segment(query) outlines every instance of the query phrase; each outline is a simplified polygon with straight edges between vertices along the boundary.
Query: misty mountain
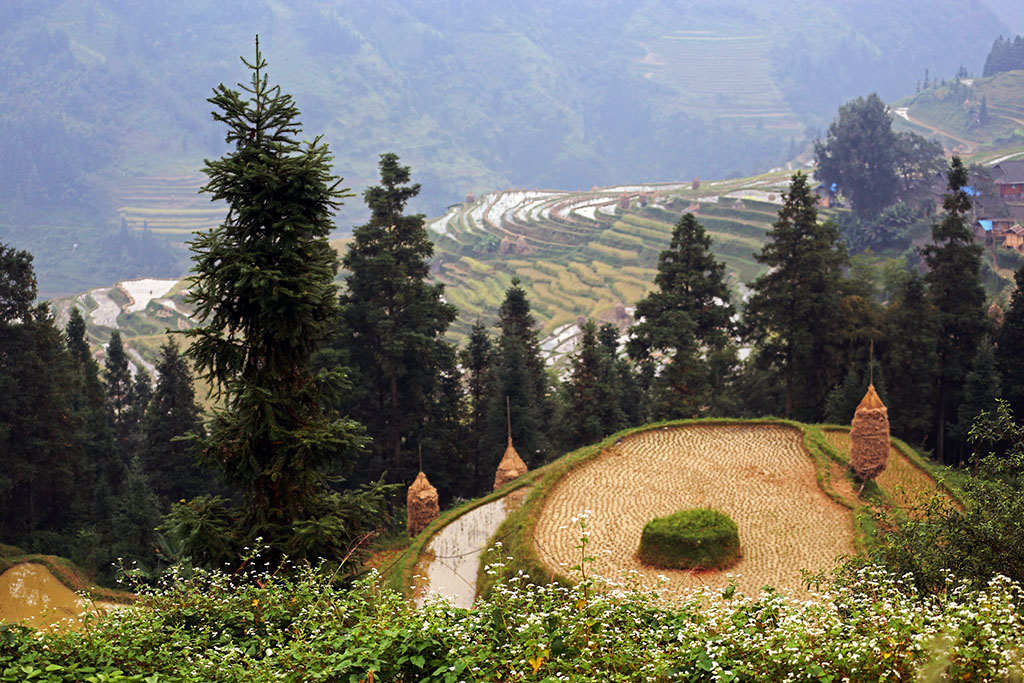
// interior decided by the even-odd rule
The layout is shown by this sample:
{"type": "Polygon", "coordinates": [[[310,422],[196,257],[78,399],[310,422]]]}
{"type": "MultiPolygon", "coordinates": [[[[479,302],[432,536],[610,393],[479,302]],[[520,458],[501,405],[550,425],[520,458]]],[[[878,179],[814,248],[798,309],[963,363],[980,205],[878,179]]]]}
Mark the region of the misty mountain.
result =
{"type": "MultiPolygon", "coordinates": [[[[424,188],[415,209],[434,216],[467,194],[509,187],[588,188],[592,185],[746,175],[777,166],[801,151],[848,98],[874,91],[889,100],[909,93],[926,72],[949,77],[962,65],[978,73],[994,38],[1010,31],[989,4],[954,0],[855,1],[802,6],[781,0],[598,2],[336,2],[284,3],[268,0],[193,0],[171,4],[125,0],[21,0],[0,5],[0,85],[7,97],[0,118],[0,182],[5,190],[0,207],[0,240],[35,251],[42,292],[50,294],[135,275],[176,275],[184,269],[183,228],[157,225],[142,248],[143,224],[122,209],[151,190],[137,178],[173,178],[194,203],[202,160],[224,152],[223,131],[209,118],[211,87],[245,77],[238,55],[252,59],[257,32],[274,81],[296,97],[309,135],[323,134],[335,154],[336,171],[357,191],[374,182],[378,154],[394,150],[424,188]]],[[[354,196],[338,217],[344,232],[363,219],[361,200],[354,196]]]]}

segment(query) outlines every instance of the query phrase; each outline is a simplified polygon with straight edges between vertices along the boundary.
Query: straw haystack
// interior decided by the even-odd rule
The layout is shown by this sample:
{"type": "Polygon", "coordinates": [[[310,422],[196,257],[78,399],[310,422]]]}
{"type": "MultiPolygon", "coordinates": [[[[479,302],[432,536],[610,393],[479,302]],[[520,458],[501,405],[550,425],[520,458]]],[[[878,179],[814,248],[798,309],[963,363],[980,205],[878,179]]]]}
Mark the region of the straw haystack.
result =
{"type": "Polygon", "coordinates": [[[410,536],[416,536],[439,515],[438,491],[431,485],[424,472],[420,471],[408,490],[407,497],[407,529],[410,536]]]}
{"type": "Polygon", "coordinates": [[[509,436],[507,448],[501,461],[497,469],[494,482],[494,490],[497,490],[509,482],[526,473],[528,469],[524,462],[513,447],[511,436],[509,436]]]}
{"type": "Polygon", "coordinates": [[[850,464],[854,472],[865,483],[876,476],[884,470],[890,448],[889,423],[886,406],[882,402],[873,385],[870,384],[866,394],[856,409],[850,433],[851,443],[850,464]]]}

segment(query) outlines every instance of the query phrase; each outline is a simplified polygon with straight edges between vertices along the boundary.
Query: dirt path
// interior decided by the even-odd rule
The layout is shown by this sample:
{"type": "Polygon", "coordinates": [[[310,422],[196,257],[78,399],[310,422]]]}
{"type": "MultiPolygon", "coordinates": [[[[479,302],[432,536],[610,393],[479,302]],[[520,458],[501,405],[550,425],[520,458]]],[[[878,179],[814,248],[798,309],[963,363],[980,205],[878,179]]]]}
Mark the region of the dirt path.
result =
{"type": "Polygon", "coordinates": [[[944,129],[939,128],[909,115],[907,108],[896,108],[894,113],[911,123],[922,127],[935,134],[943,136],[959,142],[965,146],[961,154],[968,155],[973,154],[980,144],[979,142],[966,139],[958,136],[944,129]]]}
{"type": "Polygon", "coordinates": [[[804,594],[799,570],[819,571],[832,567],[837,557],[854,553],[852,512],[829,498],[817,485],[813,462],[802,446],[802,434],[796,429],[771,425],[699,425],[681,428],[649,431],[629,437],[597,459],[567,474],[548,495],[538,518],[534,538],[539,557],[551,568],[570,575],[567,568],[580,563],[579,532],[569,521],[575,515],[590,509],[588,553],[596,558],[591,570],[610,579],[634,569],[646,585],[658,584],[660,574],[667,577],[666,587],[677,590],[703,585],[726,586],[729,573],[741,575],[737,582],[741,591],[754,595],[765,585],[804,594]],[[712,506],[730,515],[738,525],[744,558],[727,571],[698,573],[645,567],[634,557],[643,527],[648,520],[686,508],[712,506]]]}

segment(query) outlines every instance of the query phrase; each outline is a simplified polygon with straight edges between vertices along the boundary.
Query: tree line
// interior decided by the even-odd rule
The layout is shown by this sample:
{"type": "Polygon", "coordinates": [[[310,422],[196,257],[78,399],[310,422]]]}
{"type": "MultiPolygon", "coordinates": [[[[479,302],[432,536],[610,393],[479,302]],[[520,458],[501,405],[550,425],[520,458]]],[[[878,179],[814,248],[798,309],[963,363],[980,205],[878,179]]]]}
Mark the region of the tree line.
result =
{"type": "Polygon", "coordinates": [[[57,330],[47,304],[36,304],[30,254],[3,247],[0,274],[0,444],[6,466],[0,480],[0,538],[36,550],[65,554],[86,566],[106,569],[115,557],[133,559],[152,571],[173,560],[212,566],[235,563],[250,548],[260,548],[267,562],[327,560],[346,573],[375,530],[400,527],[396,494],[424,469],[447,503],[487,491],[509,437],[530,468],[626,427],[657,420],[705,416],[783,416],[809,422],[848,422],[871,376],[890,409],[893,431],[950,464],[970,457],[967,433],[974,416],[1004,395],[1016,410],[1022,409],[1019,352],[1024,300],[1017,291],[1003,322],[986,314],[980,251],[967,224],[967,171],[956,157],[950,166],[945,211],[921,257],[927,269],[892,272],[884,294],[852,266],[837,224],[821,220],[807,175],[795,174],[757,261],[766,268],[734,303],[706,231],[693,214],[682,215],[659,261],[654,290],[636,304],[635,324],[627,330],[586,320],[564,380],[546,367],[526,290],[514,279],[506,290],[493,331],[479,321],[461,350],[445,338],[458,311],[444,300],[444,287],[429,280],[430,243],[422,215],[406,215],[404,206],[420,190],[395,154],[380,155],[380,182],[362,195],[371,212],[340,261],[346,273],[340,292],[333,282],[340,263],[327,241],[334,209],[350,194],[331,173],[331,153],[322,141],[299,142],[299,113],[290,96],[269,85],[258,46],[249,85],[216,88],[211,100],[232,151],[206,165],[207,192],[230,207],[224,223],[194,239],[191,300],[201,326],[186,332],[184,358],[173,341],[162,348],[155,387],[142,370],[132,379],[118,332],[111,335],[102,372],[89,352],[80,313],[74,308],[65,331],[57,330]],[[189,366],[215,390],[216,407],[204,417],[196,406],[189,366]],[[867,349],[873,342],[878,354],[870,373],[867,349]]]}

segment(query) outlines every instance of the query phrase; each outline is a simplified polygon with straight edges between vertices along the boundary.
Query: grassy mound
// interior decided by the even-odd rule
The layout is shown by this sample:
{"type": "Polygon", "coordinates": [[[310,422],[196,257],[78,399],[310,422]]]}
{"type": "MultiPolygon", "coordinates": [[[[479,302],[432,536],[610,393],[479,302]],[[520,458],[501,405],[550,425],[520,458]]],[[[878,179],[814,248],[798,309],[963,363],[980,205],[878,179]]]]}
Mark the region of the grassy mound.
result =
{"type": "Polygon", "coordinates": [[[679,569],[724,569],[737,561],[741,555],[737,524],[723,512],[709,508],[685,509],[667,517],[656,518],[647,523],[643,530],[637,557],[644,563],[662,568],[679,569]]]}

